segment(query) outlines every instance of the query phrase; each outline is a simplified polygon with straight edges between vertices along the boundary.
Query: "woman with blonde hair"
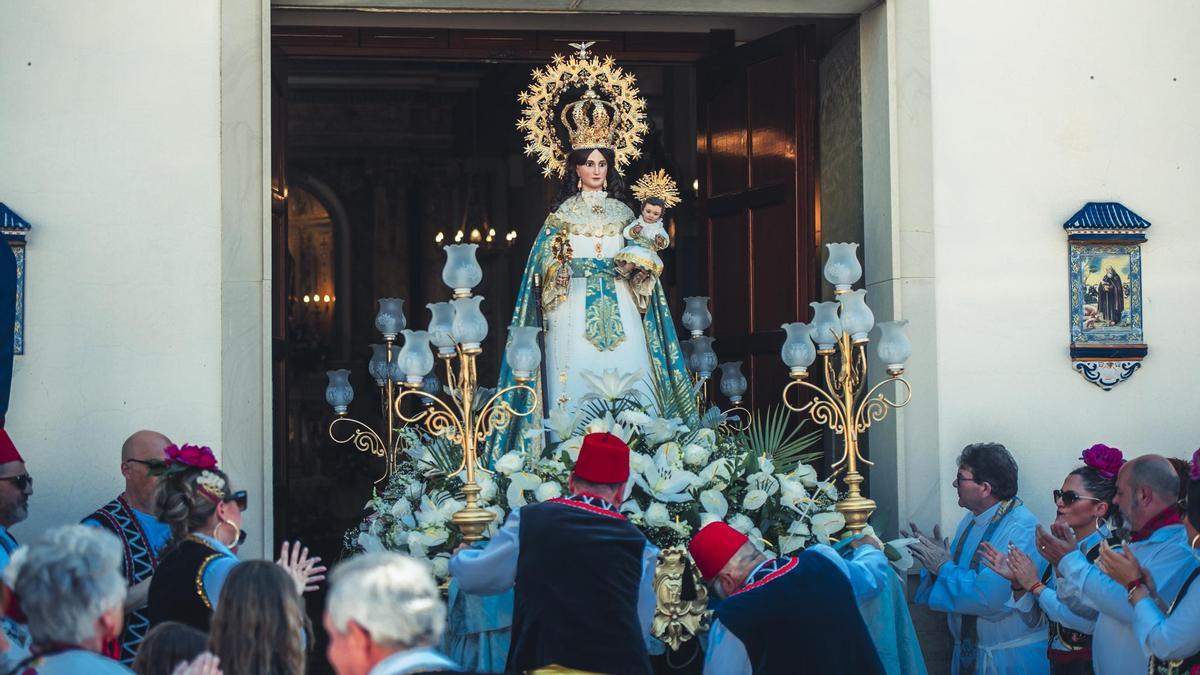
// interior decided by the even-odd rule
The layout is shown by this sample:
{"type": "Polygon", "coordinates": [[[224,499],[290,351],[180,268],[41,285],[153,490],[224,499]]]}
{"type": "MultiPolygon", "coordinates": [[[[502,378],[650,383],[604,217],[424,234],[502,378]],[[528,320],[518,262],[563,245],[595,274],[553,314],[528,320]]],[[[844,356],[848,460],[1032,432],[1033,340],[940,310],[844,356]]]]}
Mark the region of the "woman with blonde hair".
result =
{"type": "Polygon", "coordinates": [[[291,576],[277,565],[264,561],[249,561],[239,565],[228,575],[221,593],[220,603],[213,617],[209,648],[220,660],[222,670],[233,675],[251,673],[258,675],[302,675],[305,671],[305,656],[304,647],[310,627],[301,599],[291,576]]]}
{"type": "MultiPolygon", "coordinates": [[[[235,552],[246,536],[242,528],[242,513],[247,505],[247,493],[242,490],[235,491],[228,475],[217,467],[217,461],[209,447],[186,445],[181,448],[172,445],[165,449],[167,460],[156,494],[157,517],[171,527],[172,540],[151,581],[147,613],[152,627],[164,621],[177,621],[208,632],[213,610],[217,607],[224,581],[241,562],[235,552]]],[[[318,582],[324,579],[325,566],[319,566],[320,558],[308,556],[308,549],[284,541],[278,563],[294,580],[296,594],[315,589],[318,582]]]]}

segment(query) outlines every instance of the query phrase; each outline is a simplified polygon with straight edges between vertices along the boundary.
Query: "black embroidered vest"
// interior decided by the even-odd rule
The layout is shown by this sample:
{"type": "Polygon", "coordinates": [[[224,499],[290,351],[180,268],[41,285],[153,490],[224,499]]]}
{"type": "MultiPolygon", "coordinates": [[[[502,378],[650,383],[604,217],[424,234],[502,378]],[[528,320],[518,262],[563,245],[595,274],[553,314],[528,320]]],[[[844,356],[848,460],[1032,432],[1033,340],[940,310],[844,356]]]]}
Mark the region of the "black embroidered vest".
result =
{"type": "Polygon", "coordinates": [[[745,647],[754,675],[790,675],[848,673],[858,675],[883,674],[885,670],[861,614],[849,579],[835,564],[820,553],[807,551],[794,558],[779,558],[769,561],[751,574],[743,588],[723,601],[716,608],[716,617],[745,647]]]}
{"type": "MultiPolygon", "coordinates": [[[[124,572],[127,583],[131,585],[144,581],[154,573],[159,561],[133,509],[121,495],[93,513],[89,518],[117,536],[121,540],[124,550],[124,572]]],[[[125,666],[130,666],[149,627],[149,618],[144,608],[129,611],[125,617],[125,626],[119,640],[121,649],[120,660],[125,666]]]]}
{"type": "MultiPolygon", "coordinates": [[[[1158,659],[1152,656],[1149,662],[1149,675],[1188,675],[1200,667],[1200,652],[1183,659],[1173,660],[1158,659]]],[[[1190,574],[1177,594],[1168,612],[1168,616],[1172,613],[1186,594],[1190,587],[1200,574],[1200,568],[1197,568],[1190,574]]]]}
{"type": "Polygon", "coordinates": [[[151,582],[147,612],[151,627],[165,621],[175,621],[186,624],[205,632],[209,631],[214,598],[209,598],[205,592],[203,581],[204,572],[210,562],[227,555],[212,548],[197,538],[189,538],[180,543],[162,559],[151,582]]]}
{"type": "Polygon", "coordinates": [[[506,671],[521,672],[553,664],[585,671],[629,675],[652,672],[637,609],[646,537],[605,501],[583,495],[521,507],[520,515],[519,542],[511,643],[506,671]]]}
{"type": "MultiPolygon", "coordinates": [[[[1053,662],[1074,661],[1090,661],[1093,635],[1068,628],[1048,619],[1048,634],[1047,653],[1049,660],[1053,662]],[[1054,649],[1054,637],[1058,637],[1062,645],[1066,646],[1067,650],[1054,649]]],[[[1099,542],[1085,553],[1085,557],[1089,563],[1095,563],[1099,556],[1101,548],[1099,542]]],[[[1048,565],[1041,580],[1043,584],[1048,583],[1054,573],[1053,565],[1048,565]]],[[[1120,544],[1120,538],[1109,538],[1108,542],[1110,546],[1116,546],[1120,544]]]]}

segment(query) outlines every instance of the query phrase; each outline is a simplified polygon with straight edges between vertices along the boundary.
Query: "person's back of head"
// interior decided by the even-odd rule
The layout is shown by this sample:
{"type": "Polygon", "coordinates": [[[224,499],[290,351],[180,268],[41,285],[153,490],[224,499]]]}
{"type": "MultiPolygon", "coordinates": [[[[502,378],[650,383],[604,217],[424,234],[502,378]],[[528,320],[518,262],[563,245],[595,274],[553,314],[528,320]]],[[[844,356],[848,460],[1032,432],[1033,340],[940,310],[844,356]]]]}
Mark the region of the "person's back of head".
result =
{"type": "Polygon", "coordinates": [[[327,599],[326,626],[330,633],[329,660],[339,675],[355,675],[369,672],[373,665],[393,652],[436,645],[441,637],[446,611],[433,578],[426,566],[408,557],[392,553],[370,553],[353,558],[334,569],[330,579],[330,591],[327,599]]]}
{"type": "Polygon", "coordinates": [[[126,585],[123,573],[123,550],[117,538],[109,532],[81,525],[69,525],[48,530],[29,546],[17,550],[6,573],[13,581],[13,590],[19,598],[35,645],[72,644],[99,651],[99,644],[120,634],[126,585]]]}
{"type": "Polygon", "coordinates": [[[278,565],[267,561],[249,561],[238,564],[230,573],[223,585],[213,618],[210,642],[211,651],[219,657],[223,672],[231,674],[298,675],[305,673],[305,658],[302,635],[307,629],[307,618],[293,578],[278,565]]]}
{"type": "Polygon", "coordinates": [[[139,675],[171,675],[177,666],[181,663],[190,661],[206,650],[209,636],[199,630],[181,623],[169,621],[160,624],[151,629],[140,644],[135,659],[132,664],[132,670],[139,675]]]}
{"type": "Polygon", "coordinates": [[[1018,466],[1011,454],[1003,444],[990,442],[969,444],[962,450],[958,459],[958,465],[970,467],[977,482],[985,482],[992,486],[992,495],[998,500],[1006,500],[1018,495],[1018,466]]]}

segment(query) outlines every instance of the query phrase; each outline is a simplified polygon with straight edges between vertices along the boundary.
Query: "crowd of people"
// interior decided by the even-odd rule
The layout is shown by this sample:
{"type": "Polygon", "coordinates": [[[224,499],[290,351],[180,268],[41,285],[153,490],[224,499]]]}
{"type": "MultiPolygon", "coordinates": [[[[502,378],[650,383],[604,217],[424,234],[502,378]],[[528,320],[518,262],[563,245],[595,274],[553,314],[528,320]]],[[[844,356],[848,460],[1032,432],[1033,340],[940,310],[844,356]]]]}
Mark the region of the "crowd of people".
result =
{"type": "MultiPolygon", "coordinates": [[[[7,530],[27,516],[33,481],[11,439],[0,429],[0,595],[4,608],[0,673],[139,673],[145,675],[304,674],[315,639],[302,596],[325,582],[326,568],[300,544],[284,543],[277,561],[242,560],[237,556],[247,498],[206,447],[173,444],[162,434],[142,430],[129,438],[120,450],[125,491],[77,524],[50,529],[21,547],[7,530]]],[[[1018,495],[1018,465],[1002,444],[980,443],[962,449],[953,483],[965,514],[952,540],[912,525],[910,551],[922,569],[916,601],[946,614],[954,640],[953,673],[1075,673],[1176,675],[1200,673],[1200,560],[1200,450],[1189,463],[1148,454],[1126,461],[1117,449],[1094,445],[1054,492],[1056,520],[1043,528],[1018,495]]],[[[459,547],[449,566],[461,591],[485,595],[513,590],[515,601],[506,672],[528,672],[549,666],[595,673],[649,673],[656,642],[649,636],[656,600],[652,584],[658,551],[618,509],[630,474],[630,449],[616,436],[601,433],[585,436],[568,488],[569,495],[516,509],[484,545],[459,547]]],[[[894,575],[878,539],[859,535],[839,549],[817,543],[792,556],[777,556],[722,521],[699,528],[687,548],[712,601],[713,619],[705,639],[704,673],[924,673],[899,643],[914,638],[887,632],[868,609],[894,575]]],[[[438,647],[447,618],[440,592],[426,565],[395,553],[368,553],[343,561],[331,572],[323,626],[329,637],[326,657],[338,675],[382,675],[464,671],[438,647]]]]}

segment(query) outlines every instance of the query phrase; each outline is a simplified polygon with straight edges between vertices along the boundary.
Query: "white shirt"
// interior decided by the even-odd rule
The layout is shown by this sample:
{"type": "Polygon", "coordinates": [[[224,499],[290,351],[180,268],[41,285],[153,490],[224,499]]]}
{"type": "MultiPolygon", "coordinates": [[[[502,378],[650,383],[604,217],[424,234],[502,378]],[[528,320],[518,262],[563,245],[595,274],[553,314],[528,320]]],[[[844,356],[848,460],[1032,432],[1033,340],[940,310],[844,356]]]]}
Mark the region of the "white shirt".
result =
{"type": "MultiPolygon", "coordinates": [[[[1079,590],[1081,600],[1099,612],[1093,635],[1093,664],[1097,675],[1122,675],[1147,672],[1149,658],[1142,649],[1132,627],[1134,609],[1129,604],[1127,590],[1089,562],[1081,552],[1073,551],[1062,558],[1057,568],[1064,578],[1079,590]]],[[[1187,545],[1184,525],[1169,525],[1156,530],[1148,539],[1129,544],[1140,564],[1151,577],[1160,596],[1173,599],[1196,562],[1187,545]]]]}
{"type": "MultiPolygon", "coordinates": [[[[1043,615],[1056,623],[1069,629],[1090,635],[1093,634],[1098,612],[1081,601],[1077,588],[1059,578],[1059,574],[1051,574],[1045,588],[1035,598],[1034,594],[1026,592],[1017,600],[1010,599],[1006,604],[1022,612],[1028,624],[1032,626],[1041,624],[1043,615]]],[[[1103,535],[1097,530],[1078,543],[1077,549],[1084,554],[1099,543],[1103,535]]],[[[1051,635],[1051,648],[1060,651],[1069,651],[1068,647],[1062,643],[1057,635],[1051,635]]]]}
{"type": "MultiPolygon", "coordinates": [[[[519,532],[520,508],[511,511],[503,525],[483,549],[466,549],[454,555],[449,562],[450,573],[456,580],[463,591],[478,595],[494,595],[505,591],[515,586],[519,548],[519,532]]],[[[653,586],[659,549],[647,541],[643,550],[641,576],[638,597],[638,619],[651,654],[661,652],[661,644],[649,634],[657,602],[653,586]]]]}
{"type": "MultiPolygon", "coordinates": [[[[849,561],[841,557],[832,547],[822,544],[816,544],[805,549],[821,554],[835,564],[850,581],[857,600],[862,601],[876,597],[887,584],[887,575],[892,574],[885,555],[873,546],[862,545],[854,551],[849,561]]],[[[725,627],[718,619],[714,619],[708,638],[708,646],[705,653],[704,675],[750,675],[753,669],[748,653],[743,642],[725,627]]],[[[767,560],[755,567],[748,576],[752,576],[767,560]]]]}
{"type": "Polygon", "coordinates": [[[1145,654],[1164,660],[1185,659],[1200,652],[1200,579],[1195,579],[1189,587],[1186,595],[1176,601],[1170,615],[1165,615],[1153,600],[1146,598],[1141,599],[1134,608],[1133,630],[1145,654]]]}
{"type": "MultiPolygon", "coordinates": [[[[977,669],[980,674],[1001,673],[1046,675],[1050,670],[1046,653],[1046,627],[1044,622],[1030,626],[1021,613],[1007,604],[1012,595],[1009,582],[982,564],[973,569],[970,564],[992,519],[1002,503],[998,503],[978,515],[966,514],[960,523],[950,547],[951,554],[959,550],[959,544],[969,524],[974,523],[963,544],[958,558],[943,565],[935,576],[922,569],[922,580],[914,601],[945,613],[955,644],[951,673],[959,673],[963,615],[977,616],[977,669]]],[[[1040,562],[1039,575],[1045,568],[1045,561],[1035,553],[1034,533],[1038,520],[1022,505],[1014,508],[997,526],[988,543],[1003,552],[1011,543],[1040,562]]]]}

